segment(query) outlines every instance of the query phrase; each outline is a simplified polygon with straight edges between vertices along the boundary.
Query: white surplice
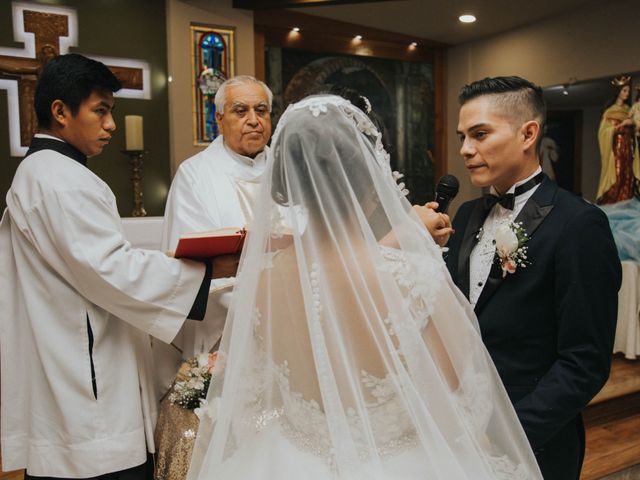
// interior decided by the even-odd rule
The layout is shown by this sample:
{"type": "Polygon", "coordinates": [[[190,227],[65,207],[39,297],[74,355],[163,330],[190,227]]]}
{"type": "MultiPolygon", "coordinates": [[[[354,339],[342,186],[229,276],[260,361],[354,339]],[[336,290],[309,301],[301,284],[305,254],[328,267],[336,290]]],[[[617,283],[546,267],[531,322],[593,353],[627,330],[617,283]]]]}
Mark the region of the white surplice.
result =
{"type": "MultiPolygon", "coordinates": [[[[162,246],[163,250],[175,250],[179,237],[186,233],[230,227],[244,228],[251,221],[258,187],[265,168],[268,146],[253,159],[237,154],[226,147],[221,135],[213,143],[200,153],[184,161],[180,166],[173,180],[166,204],[163,231],[162,246]]],[[[154,341],[153,349],[160,393],[164,393],[169,387],[178,369],[181,359],[190,357],[198,353],[209,351],[221,337],[227,313],[230,292],[235,278],[212,279],[211,289],[205,321],[201,323],[187,322],[171,346],[154,341]]]]}
{"type": "Polygon", "coordinates": [[[153,433],[156,415],[149,333],[167,342],[171,341],[188,315],[203,279],[204,267],[201,263],[171,259],[158,251],[133,249],[124,237],[114,195],[106,184],[81,163],[52,150],[41,150],[25,158],[19,167],[7,196],[7,206],[0,227],[0,298],[1,436],[3,469],[8,470],[27,468],[31,475],[84,478],[129,468],[146,462],[148,450],[154,452],[153,433]],[[93,351],[89,351],[89,328],[94,338],[93,351]],[[92,385],[92,361],[95,371],[96,395],[92,385]]]}

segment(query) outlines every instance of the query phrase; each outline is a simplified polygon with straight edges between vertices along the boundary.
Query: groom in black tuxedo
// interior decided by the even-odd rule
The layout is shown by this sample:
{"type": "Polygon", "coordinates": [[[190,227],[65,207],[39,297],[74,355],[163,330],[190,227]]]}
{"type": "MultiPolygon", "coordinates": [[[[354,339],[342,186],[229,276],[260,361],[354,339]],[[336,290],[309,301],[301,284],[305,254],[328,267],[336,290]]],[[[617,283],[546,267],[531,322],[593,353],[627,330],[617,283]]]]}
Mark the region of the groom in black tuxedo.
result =
{"type": "Polygon", "coordinates": [[[498,77],[476,81],[461,90],[458,132],[462,144],[461,153],[473,184],[478,187],[490,187],[491,194],[462,204],[453,221],[454,234],[449,241],[447,264],[453,279],[475,308],[484,342],[495,364],[533,449],[545,480],[578,480],[582,464],[585,442],[581,411],[606,382],[610,370],[617,313],[617,294],[621,281],[621,267],[606,216],[596,207],[560,188],[542,173],[537,154],[545,118],[545,107],[541,89],[520,77],[498,77]],[[528,236],[516,241],[511,222],[516,222],[528,236]]]}

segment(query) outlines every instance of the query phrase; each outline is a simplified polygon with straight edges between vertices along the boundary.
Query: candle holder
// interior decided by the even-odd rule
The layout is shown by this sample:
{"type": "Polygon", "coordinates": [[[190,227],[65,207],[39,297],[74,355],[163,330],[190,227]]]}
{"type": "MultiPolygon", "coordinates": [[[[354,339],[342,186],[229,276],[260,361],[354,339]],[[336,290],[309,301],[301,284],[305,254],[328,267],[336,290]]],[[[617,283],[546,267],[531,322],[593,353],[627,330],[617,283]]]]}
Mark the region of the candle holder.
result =
{"type": "Polygon", "coordinates": [[[142,174],[143,156],[149,151],[145,150],[123,150],[122,152],[129,156],[129,159],[132,166],[132,177],[131,177],[133,189],[134,201],[134,209],[132,213],[132,217],[143,217],[147,215],[143,204],[143,195],[141,186],[142,178],[142,174]]]}

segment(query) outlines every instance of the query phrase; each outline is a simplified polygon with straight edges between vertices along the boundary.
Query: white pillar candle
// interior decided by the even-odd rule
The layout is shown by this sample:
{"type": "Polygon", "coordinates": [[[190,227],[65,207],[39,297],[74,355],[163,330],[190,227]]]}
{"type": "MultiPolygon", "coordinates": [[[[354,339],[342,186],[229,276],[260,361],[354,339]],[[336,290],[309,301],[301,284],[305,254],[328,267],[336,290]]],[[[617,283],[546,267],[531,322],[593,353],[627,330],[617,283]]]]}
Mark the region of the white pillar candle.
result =
{"type": "Polygon", "coordinates": [[[127,115],[125,118],[125,128],[126,150],[130,151],[135,150],[144,150],[143,133],[143,117],[139,115],[127,115]]]}

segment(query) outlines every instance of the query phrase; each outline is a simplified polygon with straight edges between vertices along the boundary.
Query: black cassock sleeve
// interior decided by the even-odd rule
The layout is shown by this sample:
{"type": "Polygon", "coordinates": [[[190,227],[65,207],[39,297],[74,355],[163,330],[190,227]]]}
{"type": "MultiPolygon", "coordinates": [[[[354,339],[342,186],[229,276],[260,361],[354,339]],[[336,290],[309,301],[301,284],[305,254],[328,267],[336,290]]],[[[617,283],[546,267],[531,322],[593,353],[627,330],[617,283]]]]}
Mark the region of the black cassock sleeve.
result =
{"type": "Polygon", "coordinates": [[[204,262],[206,268],[204,277],[192,307],[187,317],[188,319],[202,321],[204,318],[206,312],[208,296],[213,272],[212,262],[208,260],[204,262]]]}

